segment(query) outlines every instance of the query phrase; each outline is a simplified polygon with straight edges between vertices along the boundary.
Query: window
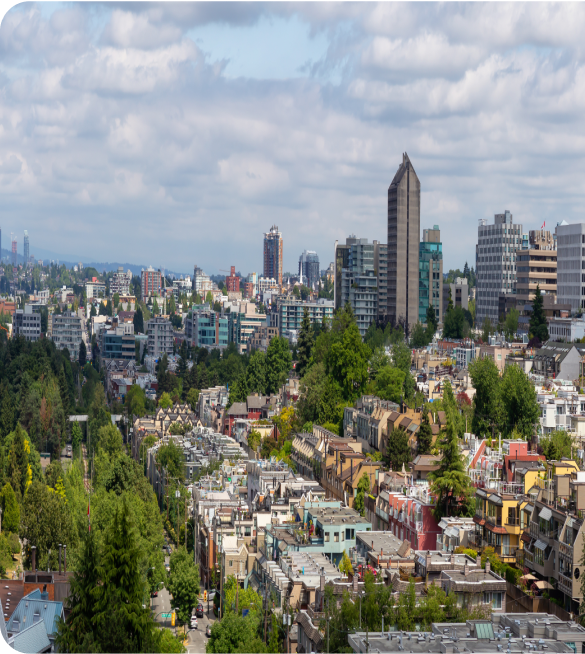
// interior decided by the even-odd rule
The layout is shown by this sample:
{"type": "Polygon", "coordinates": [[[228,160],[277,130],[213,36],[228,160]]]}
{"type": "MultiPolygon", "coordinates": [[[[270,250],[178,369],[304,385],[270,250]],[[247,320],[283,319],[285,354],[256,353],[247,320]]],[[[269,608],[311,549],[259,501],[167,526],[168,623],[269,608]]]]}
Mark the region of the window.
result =
{"type": "Polygon", "coordinates": [[[325,532],[324,535],[324,542],[329,542],[330,538],[329,537],[329,532],[325,532]]]}
{"type": "Polygon", "coordinates": [[[341,541],[343,542],[345,539],[345,533],[342,529],[341,534],[341,541]]]}
{"type": "Polygon", "coordinates": [[[230,560],[229,563],[229,567],[233,567],[233,560],[230,560]]]}
{"type": "Polygon", "coordinates": [[[335,532],[334,535],[334,542],[339,542],[339,532],[335,532]]]}

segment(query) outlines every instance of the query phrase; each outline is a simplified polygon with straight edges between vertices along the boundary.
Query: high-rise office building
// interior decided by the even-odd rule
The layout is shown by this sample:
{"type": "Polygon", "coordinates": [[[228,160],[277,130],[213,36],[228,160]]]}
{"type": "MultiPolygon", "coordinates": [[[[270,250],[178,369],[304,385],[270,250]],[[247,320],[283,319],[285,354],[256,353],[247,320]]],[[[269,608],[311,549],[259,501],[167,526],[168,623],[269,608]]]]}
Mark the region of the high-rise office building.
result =
{"type": "Polygon", "coordinates": [[[419,179],[407,154],[404,152],[402,161],[388,189],[388,285],[387,308],[389,321],[394,324],[402,320],[410,330],[417,321],[419,316],[419,249],[420,227],[420,199],[421,187],[419,179]]]}
{"type": "Polygon", "coordinates": [[[17,266],[17,241],[16,237],[13,237],[11,245],[12,247],[12,264],[15,269],[17,266]]]}
{"type": "Polygon", "coordinates": [[[24,266],[27,267],[29,263],[30,256],[29,247],[29,240],[28,231],[24,229],[24,243],[23,248],[24,262],[24,266]]]}
{"type": "Polygon", "coordinates": [[[315,251],[305,250],[301,255],[299,259],[299,277],[301,277],[302,283],[306,284],[309,288],[313,288],[318,283],[320,276],[320,267],[318,255],[315,251]]]}
{"type": "Polygon", "coordinates": [[[443,270],[442,247],[439,225],[435,225],[432,229],[423,229],[423,239],[419,246],[419,312],[418,319],[423,324],[427,322],[427,311],[429,306],[434,307],[437,322],[442,321],[443,311],[443,270]]]}
{"type": "Polygon", "coordinates": [[[572,313],[585,308],[585,223],[568,224],[564,221],[556,227],[557,243],[557,304],[570,304],[572,313]]]}
{"type": "Polygon", "coordinates": [[[374,244],[369,244],[367,239],[358,239],[353,236],[346,239],[346,247],[336,245],[336,261],[340,252],[347,252],[347,265],[341,269],[339,281],[336,267],[335,288],[340,288],[340,293],[335,295],[335,308],[344,307],[348,302],[351,306],[360,332],[363,337],[372,322],[376,321],[378,314],[378,283],[376,273],[374,269],[374,244]]]}
{"type": "Polygon", "coordinates": [[[507,210],[502,214],[495,215],[494,224],[488,225],[486,219],[480,219],[478,229],[478,242],[476,248],[476,325],[481,327],[486,317],[490,319],[492,324],[497,324],[499,319],[499,303],[500,293],[511,294],[516,294],[516,251],[521,249],[523,240],[522,225],[513,225],[513,215],[507,210]]]}
{"type": "Polygon", "coordinates": [[[282,285],[283,245],[283,240],[277,226],[272,226],[269,232],[264,234],[264,254],[263,277],[268,278],[274,278],[280,287],[282,285]]]}
{"type": "Polygon", "coordinates": [[[387,314],[388,273],[388,249],[387,245],[374,240],[374,268],[378,283],[378,303],[377,310],[378,316],[382,321],[387,314]]]}

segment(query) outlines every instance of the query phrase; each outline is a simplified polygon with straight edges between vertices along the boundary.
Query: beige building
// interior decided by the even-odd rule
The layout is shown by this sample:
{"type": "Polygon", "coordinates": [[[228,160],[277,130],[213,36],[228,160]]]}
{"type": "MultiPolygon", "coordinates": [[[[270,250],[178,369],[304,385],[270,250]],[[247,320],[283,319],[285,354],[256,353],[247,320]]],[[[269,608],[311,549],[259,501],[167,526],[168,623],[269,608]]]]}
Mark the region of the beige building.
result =
{"type": "Polygon", "coordinates": [[[517,279],[516,288],[517,303],[523,304],[532,299],[538,284],[543,295],[552,295],[556,300],[557,286],[557,250],[551,232],[542,230],[530,230],[529,235],[530,250],[518,250],[516,256],[517,279]]]}

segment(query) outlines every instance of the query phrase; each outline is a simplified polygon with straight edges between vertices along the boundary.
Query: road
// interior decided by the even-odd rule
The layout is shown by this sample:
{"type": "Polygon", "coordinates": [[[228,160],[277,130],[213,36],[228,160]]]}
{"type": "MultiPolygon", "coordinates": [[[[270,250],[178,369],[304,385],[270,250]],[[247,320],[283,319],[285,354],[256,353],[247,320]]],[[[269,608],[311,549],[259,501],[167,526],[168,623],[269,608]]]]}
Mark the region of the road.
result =
{"type": "MultiPolygon", "coordinates": [[[[199,601],[204,605],[205,612],[204,617],[198,619],[198,628],[189,630],[187,634],[187,640],[188,642],[186,646],[188,654],[205,654],[208,638],[204,635],[207,625],[214,622],[212,603],[210,603],[212,620],[207,617],[207,603],[203,602],[203,596],[199,601]]],[[[160,613],[170,614],[172,612],[171,605],[171,600],[169,591],[163,587],[156,598],[151,598],[151,609],[157,623],[165,627],[171,628],[171,618],[164,619],[160,613]]]]}

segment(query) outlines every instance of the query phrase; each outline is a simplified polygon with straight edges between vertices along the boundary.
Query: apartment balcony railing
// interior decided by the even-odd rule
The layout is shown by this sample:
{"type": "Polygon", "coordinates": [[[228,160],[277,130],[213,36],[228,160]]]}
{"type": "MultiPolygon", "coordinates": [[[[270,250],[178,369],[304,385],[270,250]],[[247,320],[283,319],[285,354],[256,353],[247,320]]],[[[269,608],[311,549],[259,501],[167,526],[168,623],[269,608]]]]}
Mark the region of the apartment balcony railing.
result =
{"type": "Polygon", "coordinates": [[[491,524],[495,526],[500,527],[502,526],[502,520],[501,516],[487,516],[486,521],[491,524]]]}
{"type": "Polygon", "coordinates": [[[568,544],[561,541],[559,543],[559,551],[560,553],[570,557],[573,558],[573,546],[568,544]]]}
{"type": "Polygon", "coordinates": [[[444,549],[443,536],[437,536],[436,544],[436,548],[438,551],[442,551],[444,549]]]}

